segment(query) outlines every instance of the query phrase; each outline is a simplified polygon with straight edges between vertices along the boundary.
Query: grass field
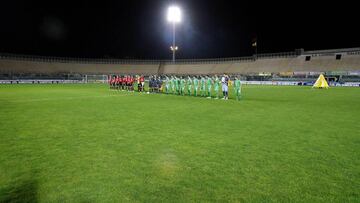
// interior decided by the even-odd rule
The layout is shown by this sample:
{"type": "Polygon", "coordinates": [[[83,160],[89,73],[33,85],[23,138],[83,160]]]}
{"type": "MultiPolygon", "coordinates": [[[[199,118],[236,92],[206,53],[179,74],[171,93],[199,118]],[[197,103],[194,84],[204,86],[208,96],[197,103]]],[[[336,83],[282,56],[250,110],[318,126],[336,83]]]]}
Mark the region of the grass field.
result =
{"type": "Polygon", "coordinates": [[[239,102],[232,100],[226,101],[168,95],[153,95],[111,91],[103,85],[0,85],[0,202],[146,202],[360,202],[360,88],[331,88],[327,90],[316,90],[306,87],[245,86],[243,100],[239,102]]]}

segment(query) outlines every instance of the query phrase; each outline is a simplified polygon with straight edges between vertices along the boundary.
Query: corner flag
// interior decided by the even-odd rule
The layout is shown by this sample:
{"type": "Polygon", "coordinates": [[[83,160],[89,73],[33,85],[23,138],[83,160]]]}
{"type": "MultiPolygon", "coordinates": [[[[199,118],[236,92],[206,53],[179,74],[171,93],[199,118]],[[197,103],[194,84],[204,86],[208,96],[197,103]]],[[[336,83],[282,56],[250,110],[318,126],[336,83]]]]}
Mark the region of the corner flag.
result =
{"type": "Polygon", "coordinates": [[[319,77],[313,86],[313,88],[328,88],[329,86],[326,80],[325,79],[324,75],[322,74],[321,73],[319,77]]]}

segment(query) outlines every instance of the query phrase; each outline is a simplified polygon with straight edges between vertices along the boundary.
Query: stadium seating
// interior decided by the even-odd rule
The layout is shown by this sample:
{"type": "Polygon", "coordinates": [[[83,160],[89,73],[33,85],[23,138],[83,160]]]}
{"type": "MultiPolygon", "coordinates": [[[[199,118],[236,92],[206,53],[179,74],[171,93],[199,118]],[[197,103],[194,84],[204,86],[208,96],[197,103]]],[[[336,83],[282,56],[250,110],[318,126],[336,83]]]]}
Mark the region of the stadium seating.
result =
{"type": "Polygon", "coordinates": [[[28,73],[51,74],[142,74],[146,75],[159,74],[197,74],[219,74],[223,73],[234,74],[251,74],[265,72],[271,73],[292,72],[314,72],[337,71],[360,71],[360,47],[353,49],[327,50],[320,51],[299,52],[272,54],[261,54],[257,56],[219,59],[203,59],[187,60],[181,59],[174,63],[164,60],[128,60],[106,59],[80,59],[52,57],[25,56],[6,54],[0,54],[0,74],[24,74],[28,73]],[[341,55],[341,59],[336,59],[336,55],[341,55]]]}

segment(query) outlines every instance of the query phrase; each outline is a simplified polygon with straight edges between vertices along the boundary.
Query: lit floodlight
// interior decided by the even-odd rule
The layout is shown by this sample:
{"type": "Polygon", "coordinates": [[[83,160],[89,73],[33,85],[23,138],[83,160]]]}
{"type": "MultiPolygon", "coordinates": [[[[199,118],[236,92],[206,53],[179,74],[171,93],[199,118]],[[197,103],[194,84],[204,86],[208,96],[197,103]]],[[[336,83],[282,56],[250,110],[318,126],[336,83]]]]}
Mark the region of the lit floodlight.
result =
{"type": "Polygon", "coordinates": [[[177,23],[181,22],[181,12],[180,8],[175,6],[171,6],[171,8],[170,6],[168,10],[167,19],[168,21],[173,23],[177,23]]]}
{"type": "Polygon", "coordinates": [[[175,49],[172,45],[170,48],[171,51],[177,51],[178,50],[178,46],[175,46],[175,49]]]}
{"type": "Polygon", "coordinates": [[[175,44],[175,37],[176,23],[182,22],[181,21],[181,11],[179,7],[175,6],[172,6],[168,8],[167,19],[168,21],[172,23],[173,30],[172,28],[173,34],[173,42],[171,47],[170,48],[173,54],[172,61],[175,62],[175,54],[178,49],[178,48],[175,44]]]}

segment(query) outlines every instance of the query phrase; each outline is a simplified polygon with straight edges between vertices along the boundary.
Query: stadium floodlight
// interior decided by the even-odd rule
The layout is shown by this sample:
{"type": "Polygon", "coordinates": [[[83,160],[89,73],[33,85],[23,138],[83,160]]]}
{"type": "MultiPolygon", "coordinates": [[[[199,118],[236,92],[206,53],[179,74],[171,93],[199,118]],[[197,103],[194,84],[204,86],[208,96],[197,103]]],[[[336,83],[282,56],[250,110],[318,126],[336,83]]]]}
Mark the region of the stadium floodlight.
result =
{"type": "Polygon", "coordinates": [[[175,6],[172,6],[168,8],[167,19],[171,24],[172,22],[173,28],[173,43],[171,47],[170,48],[173,54],[172,61],[175,62],[175,53],[178,49],[178,48],[175,44],[175,28],[176,23],[180,23],[181,21],[181,11],[179,7],[175,6]]]}
{"type": "Polygon", "coordinates": [[[181,12],[179,7],[175,6],[172,6],[168,8],[168,13],[167,17],[168,21],[173,23],[177,23],[181,22],[181,12]]]}

